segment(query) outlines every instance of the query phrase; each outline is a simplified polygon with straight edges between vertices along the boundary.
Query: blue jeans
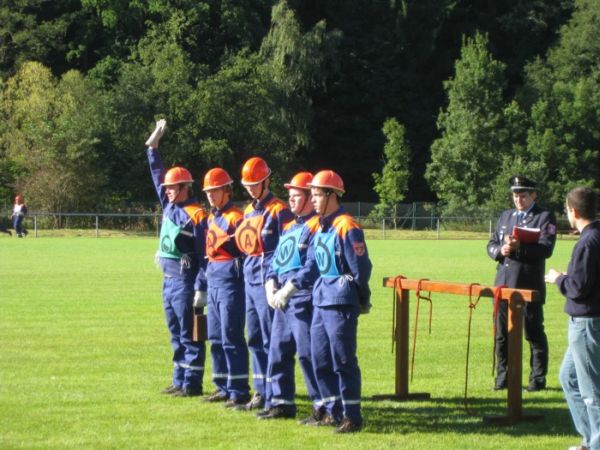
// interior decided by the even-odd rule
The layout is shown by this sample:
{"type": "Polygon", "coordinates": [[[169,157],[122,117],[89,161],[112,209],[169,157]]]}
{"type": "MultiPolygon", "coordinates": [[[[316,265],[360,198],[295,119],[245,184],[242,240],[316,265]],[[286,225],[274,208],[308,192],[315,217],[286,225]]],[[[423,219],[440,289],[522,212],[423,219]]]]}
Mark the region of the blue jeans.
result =
{"type": "Polygon", "coordinates": [[[576,429],[583,439],[583,444],[593,450],[600,450],[600,318],[581,318],[573,317],[569,320],[568,335],[568,345],[559,374],[561,385],[565,393],[566,400],[576,429]]]}

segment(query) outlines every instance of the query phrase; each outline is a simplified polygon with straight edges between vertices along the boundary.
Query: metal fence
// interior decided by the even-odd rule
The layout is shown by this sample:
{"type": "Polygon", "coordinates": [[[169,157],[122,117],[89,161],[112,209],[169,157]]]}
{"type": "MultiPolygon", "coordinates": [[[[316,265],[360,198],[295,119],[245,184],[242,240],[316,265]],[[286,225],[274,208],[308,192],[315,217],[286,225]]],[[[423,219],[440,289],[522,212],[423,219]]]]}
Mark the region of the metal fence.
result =
{"type": "MultiPolygon", "coordinates": [[[[31,237],[54,236],[85,236],[100,237],[123,236],[158,236],[162,217],[161,212],[147,213],[64,213],[30,212],[23,222],[31,237]]],[[[368,239],[482,239],[490,237],[495,225],[496,218],[460,216],[450,217],[430,216],[398,216],[374,219],[368,216],[353,214],[364,229],[368,239]]],[[[562,219],[558,221],[559,236],[569,235],[569,227],[567,221],[562,219]]]]}

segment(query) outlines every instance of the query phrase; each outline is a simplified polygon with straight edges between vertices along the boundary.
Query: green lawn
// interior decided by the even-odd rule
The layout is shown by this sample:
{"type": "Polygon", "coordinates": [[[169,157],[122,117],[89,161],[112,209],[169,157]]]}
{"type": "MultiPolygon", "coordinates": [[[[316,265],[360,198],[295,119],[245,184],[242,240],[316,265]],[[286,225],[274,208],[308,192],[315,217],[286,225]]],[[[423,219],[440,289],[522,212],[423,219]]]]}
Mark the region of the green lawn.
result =
{"type": "MultiPolygon", "coordinates": [[[[432,335],[427,334],[427,309],[422,307],[412,392],[431,392],[432,400],[407,402],[372,401],[372,395],[394,392],[394,357],[391,353],[392,290],[382,287],[382,277],[400,274],[413,278],[492,284],[495,264],[485,256],[485,241],[373,240],[368,242],[374,270],[371,284],[373,311],[359,321],[359,358],[362,371],[365,429],[357,435],[335,436],[331,429],[304,427],[291,420],[263,423],[249,413],[227,411],[220,405],[205,404],[197,399],[176,399],[158,394],[171,380],[170,348],[160,300],[161,275],[153,263],[155,238],[60,238],[20,239],[0,237],[0,448],[345,448],[422,448],[429,449],[516,448],[539,449],[563,448],[578,443],[556,375],[566,343],[566,316],[562,311],[563,300],[551,286],[545,311],[550,350],[549,390],[539,393],[523,393],[525,413],[544,414],[544,421],[498,427],[483,423],[482,415],[505,413],[506,393],[493,392],[491,369],[492,336],[490,300],[483,299],[474,313],[469,378],[470,411],[475,415],[466,414],[463,404],[468,307],[466,297],[434,295],[432,335]]],[[[565,268],[574,241],[560,241],[549,266],[565,268]]],[[[300,416],[308,415],[310,407],[299,374],[300,416]]],[[[204,391],[211,392],[209,360],[204,391]]],[[[528,347],[524,350],[524,368],[528,368],[528,347]]],[[[411,330],[414,318],[414,301],[411,307],[411,330]]]]}

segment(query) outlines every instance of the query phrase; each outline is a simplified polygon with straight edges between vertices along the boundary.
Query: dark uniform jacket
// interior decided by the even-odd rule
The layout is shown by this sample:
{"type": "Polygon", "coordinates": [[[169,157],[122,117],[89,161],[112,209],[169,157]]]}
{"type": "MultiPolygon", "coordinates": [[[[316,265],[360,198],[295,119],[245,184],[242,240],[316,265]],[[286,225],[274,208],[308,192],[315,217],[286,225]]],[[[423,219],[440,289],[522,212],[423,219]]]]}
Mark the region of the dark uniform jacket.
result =
{"type": "Polygon", "coordinates": [[[518,211],[515,209],[504,211],[499,218],[494,233],[487,246],[488,255],[494,260],[498,261],[495,283],[496,286],[504,285],[511,288],[516,288],[538,290],[541,295],[541,301],[545,303],[545,284],[544,280],[545,260],[552,256],[556,238],[556,221],[554,215],[534,204],[522,220],[518,221],[518,211]],[[538,242],[528,244],[521,242],[520,249],[509,257],[502,256],[500,250],[504,242],[504,237],[512,234],[515,226],[540,229],[540,236],[538,242]]]}
{"type": "Polygon", "coordinates": [[[586,226],[582,231],[580,238],[573,250],[566,275],[561,275],[557,278],[556,283],[561,293],[567,297],[564,311],[574,317],[600,317],[600,222],[596,221],[586,226]]]}

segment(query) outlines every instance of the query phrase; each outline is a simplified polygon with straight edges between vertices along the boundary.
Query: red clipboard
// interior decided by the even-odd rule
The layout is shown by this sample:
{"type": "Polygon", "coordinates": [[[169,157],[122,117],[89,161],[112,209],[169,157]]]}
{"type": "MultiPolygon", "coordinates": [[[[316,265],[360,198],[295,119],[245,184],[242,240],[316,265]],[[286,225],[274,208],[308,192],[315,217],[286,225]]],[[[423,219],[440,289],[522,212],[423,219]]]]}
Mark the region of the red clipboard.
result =
{"type": "Polygon", "coordinates": [[[522,243],[529,244],[538,243],[541,232],[540,228],[529,228],[514,226],[512,236],[517,239],[522,243]]]}

